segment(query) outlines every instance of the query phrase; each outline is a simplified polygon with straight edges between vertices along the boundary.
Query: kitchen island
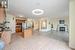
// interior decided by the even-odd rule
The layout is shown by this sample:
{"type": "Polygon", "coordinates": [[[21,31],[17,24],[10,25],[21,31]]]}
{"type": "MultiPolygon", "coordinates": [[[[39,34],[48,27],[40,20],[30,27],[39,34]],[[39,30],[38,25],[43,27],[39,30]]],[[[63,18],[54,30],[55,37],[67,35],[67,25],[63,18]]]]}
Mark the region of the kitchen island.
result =
{"type": "Polygon", "coordinates": [[[24,38],[26,39],[32,37],[32,28],[26,28],[28,29],[24,29],[24,38]]]}

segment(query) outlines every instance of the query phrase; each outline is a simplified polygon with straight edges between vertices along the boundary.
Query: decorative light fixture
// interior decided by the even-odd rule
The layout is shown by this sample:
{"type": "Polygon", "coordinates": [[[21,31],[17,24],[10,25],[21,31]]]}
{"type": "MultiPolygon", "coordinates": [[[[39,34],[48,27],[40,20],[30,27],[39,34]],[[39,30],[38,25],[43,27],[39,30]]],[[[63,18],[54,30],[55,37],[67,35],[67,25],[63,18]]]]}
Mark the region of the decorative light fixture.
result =
{"type": "Polygon", "coordinates": [[[44,14],[44,10],[40,9],[35,9],[31,12],[35,15],[40,15],[44,14]]]}
{"type": "Polygon", "coordinates": [[[2,0],[1,4],[3,5],[1,6],[6,8],[7,6],[7,0],[2,0]]]}

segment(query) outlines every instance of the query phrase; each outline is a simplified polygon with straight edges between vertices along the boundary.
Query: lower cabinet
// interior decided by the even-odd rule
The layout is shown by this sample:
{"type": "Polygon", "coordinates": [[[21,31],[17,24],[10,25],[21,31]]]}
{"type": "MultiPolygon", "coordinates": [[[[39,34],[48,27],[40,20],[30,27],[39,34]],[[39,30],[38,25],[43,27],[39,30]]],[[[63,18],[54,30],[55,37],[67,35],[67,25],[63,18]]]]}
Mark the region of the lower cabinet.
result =
{"type": "Polygon", "coordinates": [[[27,28],[29,29],[24,30],[24,38],[27,39],[32,37],[32,28],[27,28]]]}

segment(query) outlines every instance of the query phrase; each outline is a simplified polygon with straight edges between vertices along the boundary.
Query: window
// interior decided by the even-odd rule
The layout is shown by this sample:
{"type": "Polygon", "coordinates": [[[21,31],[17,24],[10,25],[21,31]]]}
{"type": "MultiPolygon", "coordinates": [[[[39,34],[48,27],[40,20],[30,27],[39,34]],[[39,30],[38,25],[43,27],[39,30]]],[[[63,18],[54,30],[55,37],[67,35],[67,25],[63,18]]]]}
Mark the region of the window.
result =
{"type": "Polygon", "coordinates": [[[59,24],[64,24],[66,22],[63,20],[59,20],[59,24]]]}

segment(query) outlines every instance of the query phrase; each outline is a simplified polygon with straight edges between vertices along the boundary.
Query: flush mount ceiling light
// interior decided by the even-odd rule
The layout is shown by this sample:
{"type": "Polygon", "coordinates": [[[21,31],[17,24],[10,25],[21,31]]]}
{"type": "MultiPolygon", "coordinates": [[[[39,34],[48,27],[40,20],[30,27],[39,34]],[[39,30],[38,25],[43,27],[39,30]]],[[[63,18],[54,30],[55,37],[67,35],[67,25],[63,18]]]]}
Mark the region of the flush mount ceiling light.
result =
{"type": "Polygon", "coordinates": [[[44,10],[40,9],[35,9],[31,12],[35,15],[40,15],[44,14],[44,10]]]}

